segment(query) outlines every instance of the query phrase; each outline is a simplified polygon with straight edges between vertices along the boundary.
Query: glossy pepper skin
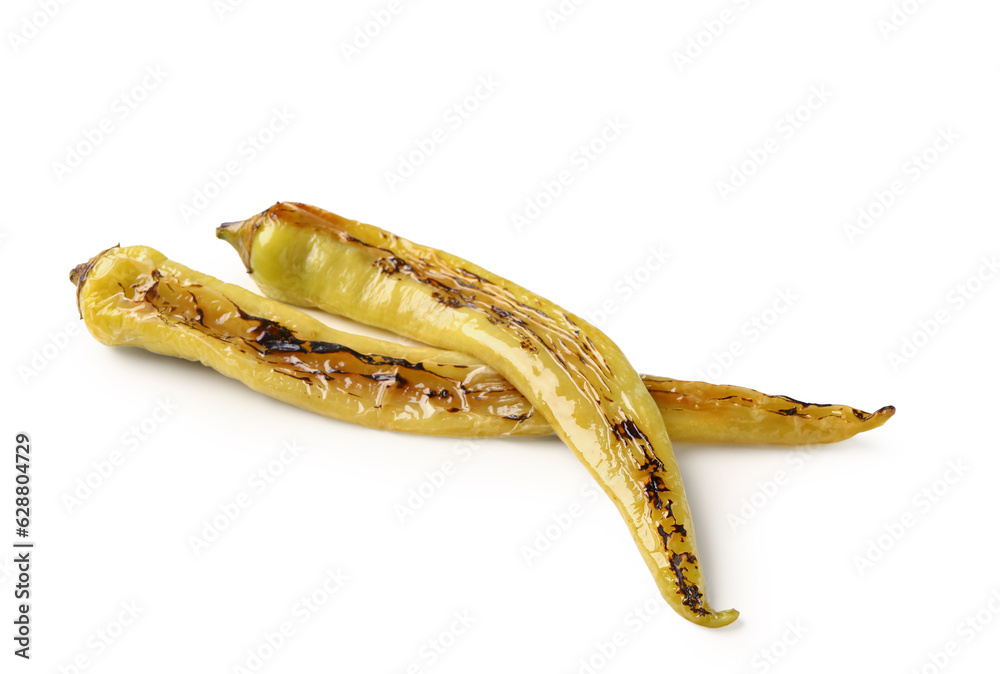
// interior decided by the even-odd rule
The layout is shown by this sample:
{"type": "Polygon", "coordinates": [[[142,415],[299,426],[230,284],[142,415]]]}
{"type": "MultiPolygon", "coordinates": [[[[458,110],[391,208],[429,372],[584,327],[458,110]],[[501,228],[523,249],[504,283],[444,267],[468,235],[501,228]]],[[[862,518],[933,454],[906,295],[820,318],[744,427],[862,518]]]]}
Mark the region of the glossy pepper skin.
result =
{"type": "Polygon", "coordinates": [[[705,597],[689,508],[666,428],[653,400],[642,381],[617,346],[594,326],[523,288],[453,255],[411,242],[379,229],[303,204],[280,203],[249,220],[222,226],[218,234],[237,248],[254,279],[268,296],[302,305],[313,306],[428,343],[469,354],[492,366],[521,392],[569,445],[619,510],[664,599],[683,617],[708,628],[727,625],[738,617],[737,610],[713,611],[705,597]]]}
{"type": "MultiPolygon", "coordinates": [[[[466,355],[433,348],[407,346],[338,331],[293,308],[184,267],[149,247],[112,248],[73,270],[81,311],[89,330],[104,344],[133,346],[204,363],[271,397],[336,419],[389,430],[437,435],[479,437],[550,434],[551,428],[520,393],[493,369],[466,355]]],[[[871,416],[843,406],[812,406],[739,388],[643,376],[674,438],[695,442],[733,442],[783,444],[831,441],[884,422],[881,412],[871,416]],[[816,419],[814,409],[829,415],[816,419]],[[796,404],[802,411],[787,413],[796,404]]]]}

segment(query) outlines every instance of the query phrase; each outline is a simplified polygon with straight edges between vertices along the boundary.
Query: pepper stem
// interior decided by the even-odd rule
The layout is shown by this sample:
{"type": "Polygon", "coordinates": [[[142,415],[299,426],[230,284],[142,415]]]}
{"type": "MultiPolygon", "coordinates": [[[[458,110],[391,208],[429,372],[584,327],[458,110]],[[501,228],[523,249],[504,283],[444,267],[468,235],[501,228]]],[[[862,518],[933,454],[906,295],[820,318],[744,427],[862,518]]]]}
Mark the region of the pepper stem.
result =
{"type": "Polygon", "coordinates": [[[216,236],[230,244],[236,250],[244,264],[248,273],[252,272],[250,260],[252,246],[255,232],[259,225],[255,217],[248,220],[224,223],[216,229],[216,236]]]}

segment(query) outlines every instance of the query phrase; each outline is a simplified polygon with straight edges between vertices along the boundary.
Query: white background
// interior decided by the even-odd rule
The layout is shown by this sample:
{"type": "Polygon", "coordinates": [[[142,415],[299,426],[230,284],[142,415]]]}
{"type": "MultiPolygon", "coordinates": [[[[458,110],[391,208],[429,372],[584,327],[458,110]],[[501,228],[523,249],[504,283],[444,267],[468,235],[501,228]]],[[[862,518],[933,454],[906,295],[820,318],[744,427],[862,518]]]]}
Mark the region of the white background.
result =
{"type": "Polygon", "coordinates": [[[911,14],[896,14],[890,1],[657,3],[591,0],[553,27],[547,3],[402,2],[389,24],[349,59],[343,50],[388,2],[244,2],[222,13],[210,0],[155,5],[105,0],[61,5],[12,0],[3,9],[0,251],[5,369],[1,516],[2,671],[66,672],[79,656],[91,672],[232,672],[287,619],[295,631],[266,661],[264,671],[578,672],[588,660],[596,671],[937,671],[980,672],[1000,656],[996,490],[997,279],[969,282],[997,252],[999,5],[987,1],[905,3],[911,14]],[[677,446],[694,513],[711,603],[743,612],[733,626],[713,631],[691,625],[665,607],[610,501],[587,496],[588,475],[555,439],[482,441],[470,454],[459,441],[372,431],[317,417],[265,398],[196,364],[102,346],[79,328],[69,268],[114,243],[152,245],[182,263],[232,282],[250,284],[231,248],[213,238],[216,224],[253,215],[279,199],[312,203],[464,256],[598,322],[644,372],[741,384],[818,402],[847,403],[868,411],[893,403],[899,414],[878,431],[805,455],[777,447],[677,446]],[[33,437],[33,643],[31,663],[12,656],[13,437],[20,430],[33,437]],[[252,504],[200,555],[190,540],[242,492],[252,504]],[[448,460],[458,467],[430,499],[402,522],[396,507],[448,460]],[[439,126],[447,138],[394,190],[385,177],[439,126]],[[538,560],[526,564],[523,548],[576,503],[581,511],[538,560]],[[247,481],[290,441],[304,449],[261,494],[247,481]],[[348,580],[303,624],[294,606],[338,569],[348,580]],[[523,227],[512,223],[564,168],[573,182],[523,227]],[[599,135],[608,118],[626,127],[585,169],[575,152],[599,135]],[[474,93],[481,77],[499,84],[459,125],[448,111],[474,93]],[[430,655],[459,612],[475,620],[441,655],[430,655]],[[919,169],[914,162],[942,131],[956,137],[919,169]],[[753,174],[726,199],[719,188],[736,171],[753,174]],[[117,449],[125,461],[104,479],[94,473],[117,449]],[[277,134],[262,133],[277,110],[294,116],[277,134]],[[121,602],[133,602],[142,613],[120,631],[121,602]],[[75,507],[67,502],[88,478],[99,485],[75,507]],[[897,196],[881,210],[875,195],[899,180],[897,196]],[[794,297],[786,311],[766,313],[782,292],[794,297]],[[646,265],[656,246],[670,254],[666,265],[646,265]],[[162,402],[174,408],[160,424],[148,420],[162,402]],[[602,321],[593,311],[609,301],[616,312],[602,321]],[[763,333],[744,328],[754,318],[771,322],[763,333]],[[740,166],[767,145],[766,162],[740,166]],[[877,215],[854,232],[861,208],[877,215]],[[262,135],[261,150],[250,153],[247,137],[262,135]],[[142,441],[126,434],[147,419],[142,441]],[[118,638],[100,647],[102,629],[118,638]]]}

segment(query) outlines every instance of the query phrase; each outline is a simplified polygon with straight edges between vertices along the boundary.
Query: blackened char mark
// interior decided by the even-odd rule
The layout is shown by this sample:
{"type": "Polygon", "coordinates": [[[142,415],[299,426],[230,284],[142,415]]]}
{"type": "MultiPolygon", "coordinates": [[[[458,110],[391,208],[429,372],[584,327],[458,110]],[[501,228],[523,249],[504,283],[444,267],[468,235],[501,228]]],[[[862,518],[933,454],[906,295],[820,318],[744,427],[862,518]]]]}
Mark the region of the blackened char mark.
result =
{"type": "Polygon", "coordinates": [[[616,436],[619,440],[640,441],[648,445],[649,440],[645,434],[632,419],[625,419],[617,423],[613,424],[612,428],[616,436]]]}
{"type": "Polygon", "coordinates": [[[298,374],[300,373],[286,371],[282,369],[275,369],[274,371],[278,373],[292,378],[303,382],[311,386],[314,384],[313,378],[308,374],[298,374]]]}
{"type": "Polygon", "coordinates": [[[439,292],[434,292],[432,296],[438,302],[454,309],[460,308],[464,305],[458,298],[453,295],[445,295],[439,292]]]}
{"type": "Polygon", "coordinates": [[[663,509],[664,505],[660,496],[661,493],[670,491],[661,478],[655,474],[651,474],[644,487],[644,491],[651,505],[657,510],[663,509]]]}
{"type": "Polygon", "coordinates": [[[695,584],[688,582],[682,565],[686,562],[694,566],[698,563],[694,554],[686,553],[672,553],[669,557],[670,568],[675,577],[675,581],[678,588],[678,593],[685,597],[682,603],[698,615],[705,616],[709,613],[703,606],[703,595],[695,584]]]}
{"type": "Polygon", "coordinates": [[[382,273],[390,276],[401,271],[412,272],[412,268],[405,260],[393,255],[389,255],[391,256],[379,258],[376,263],[382,273]]]}
{"type": "Polygon", "coordinates": [[[143,295],[143,301],[155,305],[160,298],[158,289],[159,281],[155,281],[144,290],[143,295]]]}
{"type": "Polygon", "coordinates": [[[465,288],[475,290],[482,290],[482,286],[479,284],[475,284],[464,281],[460,278],[454,276],[454,281],[459,285],[465,288]]]}
{"type": "Polygon", "coordinates": [[[495,305],[491,305],[490,309],[494,314],[503,319],[513,319],[517,322],[523,322],[515,318],[512,313],[495,305]]]}
{"type": "Polygon", "coordinates": [[[613,433],[619,441],[633,443],[641,449],[645,462],[638,467],[642,470],[649,470],[652,474],[665,470],[665,466],[652,450],[652,446],[647,436],[632,419],[624,419],[614,423],[609,422],[613,433]]]}
{"type": "Polygon", "coordinates": [[[303,340],[298,339],[290,329],[272,320],[246,313],[234,302],[234,306],[242,319],[249,322],[255,322],[259,325],[249,331],[255,342],[259,344],[265,351],[292,352],[306,352],[303,340]]]}
{"type": "Polygon", "coordinates": [[[666,514],[673,522],[673,533],[680,535],[682,539],[687,535],[686,528],[678,522],[673,510],[674,503],[671,499],[666,502],[665,510],[666,514]]]}
{"type": "MultiPolygon", "coordinates": [[[[196,316],[196,320],[201,326],[206,327],[204,321],[204,313],[202,309],[198,304],[198,300],[196,296],[193,291],[188,291],[195,308],[196,316]]],[[[202,287],[199,285],[195,285],[195,287],[202,287]]]]}
{"type": "Polygon", "coordinates": [[[665,530],[662,524],[657,526],[657,531],[661,538],[665,549],[669,550],[670,546],[669,538],[671,534],[665,530]]]}
{"type": "Polygon", "coordinates": [[[673,527],[672,531],[667,531],[662,524],[657,526],[657,531],[663,542],[664,547],[668,552],[670,549],[670,537],[676,534],[680,535],[683,540],[687,533],[685,528],[683,526],[676,524],[673,527]]]}
{"type": "Polygon", "coordinates": [[[644,461],[639,467],[639,469],[649,471],[653,473],[661,472],[665,470],[665,467],[661,460],[655,455],[648,444],[641,447],[643,455],[644,461]]]}
{"type": "MultiPolygon", "coordinates": [[[[752,399],[747,397],[734,395],[727,395],[729,396],[718,397],[710,399],[715,402],[720,402],[735,399],[752,406],[756,402],[752,399]]],[[[677,397],[680,398],[684,397],[683,394],[677,394],[677,397]]]]}
{"type": "Polygon", "coordinates": [[[833,405],[827,404],[812,403],[801,401],[785,395],[775,396],[776,397],[785,400],[794,404],[801,407],[829,407],[833,405]]]}
{"type": "Polygon", "coordinates": [[[254,341],[262,347],[266,353],[311,353],[318,354],[347,353],[364,363],[375,366],[392,365],[408,369],[426,371],[423,363],[414,363],[404,359],[381,355],[361,353],[344,345],[321,341],[300,340],[290,329],[272,320],[248,314],[234,304],[241,317],[245,320],[259,323],[258,327],[250,331],[254,341]]]}

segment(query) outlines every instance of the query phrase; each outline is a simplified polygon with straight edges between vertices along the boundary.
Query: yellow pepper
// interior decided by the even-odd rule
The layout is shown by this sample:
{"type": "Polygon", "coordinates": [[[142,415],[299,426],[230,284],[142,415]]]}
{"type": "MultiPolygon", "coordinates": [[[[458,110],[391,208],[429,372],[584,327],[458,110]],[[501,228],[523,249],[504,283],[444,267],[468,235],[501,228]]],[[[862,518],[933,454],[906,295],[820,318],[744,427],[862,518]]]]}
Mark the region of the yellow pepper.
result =
{"type": "Polygon", "coordinates": [[[594,326],[534,293],[453,255],[411,242],[379,229],[302,204],[280,203],[247,221],[222,226],[218,234],[236,247],[256,283],[273,298],[319,308],[448,349],[468,353],[494,368],[524,395],[580,459],[619,510],[663,597],[679,614],[697,624],[716,628],[730,623],[738,617],[737,610],[714,611],[707,602],[688,503],[664,422],[646,386],[616,345],[594,326]]]}

